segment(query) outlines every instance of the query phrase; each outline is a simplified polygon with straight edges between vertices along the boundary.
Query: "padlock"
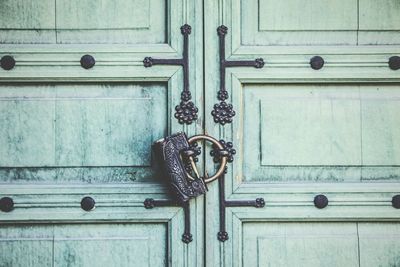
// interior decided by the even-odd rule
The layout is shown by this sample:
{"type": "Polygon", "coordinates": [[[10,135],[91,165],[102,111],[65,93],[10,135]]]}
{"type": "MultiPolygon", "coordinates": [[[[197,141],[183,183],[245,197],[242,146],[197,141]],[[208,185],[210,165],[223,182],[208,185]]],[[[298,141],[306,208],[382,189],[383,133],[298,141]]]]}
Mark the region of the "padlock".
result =
{"type": "Polygon", "coordinates": [[[203,178],[199,177],[194,161],[195,152],[191,148],[189,144],[188,139],[185,133],[180,132],[176,134],[166,137],[155,142],[154,147],[155,153],[163,168],[164,174],[168,177],[170,186],[175,194],[177,199],[181,203],[186,202],[190,199],[206,193],[207,189],[203,178]],[[191,169],[195,174],[194,176],[189,174],[188,169],[191,169]]]}

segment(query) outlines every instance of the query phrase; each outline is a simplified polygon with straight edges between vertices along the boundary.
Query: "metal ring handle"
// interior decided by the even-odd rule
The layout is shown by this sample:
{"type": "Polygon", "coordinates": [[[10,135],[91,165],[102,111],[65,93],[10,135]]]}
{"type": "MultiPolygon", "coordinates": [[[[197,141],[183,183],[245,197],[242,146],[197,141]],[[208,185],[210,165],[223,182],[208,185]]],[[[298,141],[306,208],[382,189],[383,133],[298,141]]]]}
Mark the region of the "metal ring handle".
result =
{"type": "MultiPolygon", "coordinates": [[[[188,141],[189,144],[196,142],[200,140],[206,140],[210,142],[215,145],[218,149],[223,150],[224,148],[220,142],[214,138],[210,136],[206,135],[196,135],[189,138],[188,141]]],[[[204,179],[205,182],[208,183],[213,181],[223,174],[224,171],[227,164],[227,157],[223,154],[220,166],[218,170],[215,174],[210,177],[204,179]]],[[[189,178],[194,179],[190,174],[188,174],[189,178]]]]}

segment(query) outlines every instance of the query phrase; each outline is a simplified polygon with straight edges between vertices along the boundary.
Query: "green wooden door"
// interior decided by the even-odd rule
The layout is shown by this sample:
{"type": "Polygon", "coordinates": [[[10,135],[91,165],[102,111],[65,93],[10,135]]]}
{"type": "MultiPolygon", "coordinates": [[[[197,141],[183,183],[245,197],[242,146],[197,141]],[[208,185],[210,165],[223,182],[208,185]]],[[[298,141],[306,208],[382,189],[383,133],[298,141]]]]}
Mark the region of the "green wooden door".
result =
{"type": "Polygon", "coordinates": [[[143,205],[144,198],[167,199],[165,187],[152,159],[151,144],[156,140],[170,133],[184,130],[191,134],[202,131],[201,122],[183,127],[173,117],[175,105],[179,103],[182,86],[182,68],[175,66],[165,66],[149,69],[143,67],[143,58],[147,56],[173,58],[181,58],[183,41],[179,28],[187,22],[194,28],[190,37],[190,75],[192,95],[196,103],[200,103],[202,96],[202,4],[191,1],[163,0],[84,0],[45,0],[41,1],[8,0],[0,2],[0,57],[11,56],[16,60],[15,67],[9,70],[0,69],[0,197],[11,197],[15,203],[13,212],[0,212],[0,266],[203,266],[203,228],[195,225],[202,225],[201,200],[192,202],[191,227],[194,240],[189,246],[181,241],[184,212],[180,207],[168,207],[146,211],[143,205]],[[95,200],[95,209],[88,212],[81,209],[81,199],[88,196],[95,200]],[[81,57],[88,54],[96,60],[93,68],[85,69],[80,66],[81,57]]]}
{"type": "MultiPolygon", "coordinates": [[[[11,55],[17,63],[11,70],[0,69],[0,197],[11,197],[15,204],[12,212],[0,212],[0,266],[400,266],[400,211],[392,206],[392,197],[400,194],[400,72],[389,68],[389,58],[400,55],[400,6],[397,0],[376,1],[372,0],[309,1],[291,0],[206,0],[202,1],[176,0],[84,0],[46,0],[40,1],[6,0],[0,2],[0,57],[11,55]],[[182,130],[191,135],[205,132],[217,138],[233,142],[237,153],[225,177],[225,196],[229,200],[265,199],[265,208],[231,207],[226,209],[226,229],[230,238],[222,243],[216,237],[220,229],[218,183],[209,184],[208,195],[190,201],[191,231],[195,240],[188,244],[182,242],[184,211],[178,207],[161,207],[147,210],[142,206],[145,198],[168,199],[162,175],[153,160],[149,145],[162,136],[182,130]],[[199,109],[199,118],[194,124],[181,126],[174,117],[175,107],[181,100],[183,69],[178,66],[156,66],[144,69],[142,61],[147,55],[156,58],[181,58],[183,41],[179,28],[186,22],[193,27],[189,38],[190,84],[193,100],[199,109]],[[214,122],[211,113],[217,98],[219,83],[217,26],[227,25],[226,56],[227,60],[249,60],[262,57],[266,63],[263,69],[245,67],[227,68],[226,85],[236,113],[232,123],[222,126],[214,122]],[[90,196],[96,202],[94,211],[81,210],[81,199],[90,196]],[[315,195],[325,195],[329,202],[327,207],[318,210],[313,203],[315,195]],[[326,64],[319,70],[311,69],[309,62],[313,56],[321,56],[326,64]],[[81,68],[80,61],[83,55],[91,55],[95,60],[94,68],[81,68]]],[[[203,166],[213,173],[214,165],[210,157],[203,166]]]]}
{"type": "Polygon", "coordinates": [[[226,221],[229,240],[218,243],[216,234],[219,230],[218,187],[211,185],[206,204],[206,263],[210,266],[400,266],[400,210],[392,207],[392,197],[400,193],[400,71],[390,69],[388,65],[389,58],[400,55],[400,2],[396,0],[341,0],[337,1],[265,0],[207,0],[205,4],[206,15],[205,26],[205,120],[208,133],[234,143],[237,152],[225,178],[226,198],[231,200],[265,198],[265,208],[237,207],[227,209],[226,221]],[[261,57],[266,61],[263,69],[244,67],[228,68],[226,72],[226,85],[236,114],[231,125],[219,126],[208,116],[217,102],[216,92],[219,86],[218,67],[218,40],[216,29],[221,23],[229,28],[226,38],[226,58],[230,60],[250,60],[261,57]],[[314,206],[314,196],[324,194],[329,202],[327,207],[319,209],[314,206]],[[310,68],[310,59],[315,56],[323,57],[325,64],[320,70],[310,68]]]}

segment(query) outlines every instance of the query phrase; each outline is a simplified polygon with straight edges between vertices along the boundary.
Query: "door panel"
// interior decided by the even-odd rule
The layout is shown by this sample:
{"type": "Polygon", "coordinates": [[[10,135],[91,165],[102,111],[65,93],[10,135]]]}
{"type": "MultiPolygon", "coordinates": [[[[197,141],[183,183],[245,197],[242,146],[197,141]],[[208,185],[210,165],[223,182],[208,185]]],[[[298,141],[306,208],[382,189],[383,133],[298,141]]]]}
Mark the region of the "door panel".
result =
{"type": "Polygon", "coordinates": [[[166,223],[155,223],[151,224],[86,224],[46,226],[32,225],[26,225],[18,227],[12,226],[1,227],[0,241],[2,252],[0,259],[2,266],[117,266],[164,266],[168,263],[166,244],[168,239],[166,223]]]}
{"type": "Polygon", "coordinates": [[[1,100],[0,111],[2,115],[0,121],[2,125],[0,143],[3,148],[0,152],[2,180],[34,182],[44,181],[51,182],[59,181],[80,182],[146,182],[154,181],[154,169],[149,148],[154,140],[167,133],[168,98],[166,84],[62,84],[22,85],[0,86],[1,100]],[[143,112],[153,118],[151,121],[142,116],[143,112]]]}
{"type": "Polygon", "coordinates": [[[0,265],[36,266],[40,261],[41,266],[89,266],[94,264],[98,266],[203,266],[203,229],[195,225],[203,225],[202,198],[191,201],[190,223],[193,242],[186,244],[182,242],[185,215],[181,207],[175,206],[145,209],[143,202],[146,198],[165,200],[171,199],[164,182],[166,178],[157,168],[151,148],[153,142],[169,134],[184,130],[189,136],[202,131],[202,115],[195,124],[182,126],[174,118],[175,106],[179,104],[183,83],[183,71],[181,66],[155,66],[145,69],[143,62],[144,57],[163,58],[182,58],[183,38],[179,28],[186,23],[193,27],[189,40],[190,87],[193,102],[199,107],[199,114],[203,113],[200,101],[202,97],[202,39],[202,3],[176,0],[76,1],[52,0],[37,4],[32,1],[3,1],[0,5],[0,58],[8,54],[16,60],[16,66],[10,70],[0,69],[0,161],[0,197],[8,196],[15,202],[12,212],[0,212],[1,243],[8,253],[0,255],[0,265]],[[96,208],[88,212],[81,208],[81,201],[86,195],[94,199],[96,208]],[[81,57],[88,54],[95,58],[95,65],[87,70],[80,65],[81,57]],[[24,248],[32,250],[32,257],[22,255],[24,248]],[[38,253],[33,252],[39,246],[38,253]]]}
{"type": "Polygon", "coordinates": [[[308,84],[280,85],[247,85],[237,89],[242,91],[242,117],[243,125],[238,128],[243,129],[243,158],[249,161],[243,168],[243,181],[293,182],[297,181],[310,182],[361,182],[378,180],[382,181],[399,180],[399,160],[400,150],[398,137],[400,133],[397,126],[400,122],[397,115],[400,111],[398,102],[400,94],[398,85],[360,85],[326,84],[322,85],[308,84]]]}
{"type": "Polygon", "coordinates": [[[400,40],[398,36],[400,29],[400,22],[397,15],[400,2],[393,0],[387,0],[379,3],[373,0],[329,1],[315,1],[287,0],[283,1],[261,0],[253,0],[249,1],[241,0],[232,0],[233,7],[232,12],[234,18],[241,18],[232,22],[240,27],[241,41],[242,45],[329,45],[355,45],[398,44],[400,40]]]}
{"type": "Polygon", "coordinates": [[[40,3],[36,3],[29,1],[19,0],[15,1],[11,0],[1,1],[0,8],[0,17],[2,18],[0,21],[0,43],[55,43],[55,37],[54,33],[55,27],[55,7],[56,3],[55,0],[48,0],[40,1],[40,3]]]}
{"type": "MultiPolygon", "coordinates": [[[[362,241],[362,236],[369,231],[375,239],[385,229],[395,236],[400,218],[399,211],[392,206],[392,197],[400,194],[399,133],[399,72],[390,69],[388,63],[390,57],[399,55],[398,20],[391,13],[399,9],[393,1],[380,2],[378,9],[373,1],[272,1],[206,0],[206,8],[213,19],[205,21],[205,76],[210,77],[219,72],[219,49],[216,28],[222,24],[228,27],[225,50],[227,60],[251,60],[262,57],[266,63],[264,68],[234,67],[226,69],[226,87],[229,94],[228,103],[232,103],[236,114],[231,124],[219,125],[206,116],[206,129],[208,133],[226,141],[232,141],[237,153],[225,176],[225,194],[227,200],[253,200],[262,196],[266,207],[259,209],[252,207],[228,207],[225,219],[229,240],[218,243],[217,234],[220,229],[219,207],[214,204],[219,201],[218,186],[210,185],[206,204],[206,238],[213,241],[206,248],[206,261],[209,266],[382,266],[395,265],[400,253],[395,249],[399,242],[391,238],[381,240],[382,246],[386,248],[392,245],[394,249],[377,249],[379,241],[362,241]],[[321,193],[327,197],[329,206],[320,209],[315,206],[314,198],[321,193]],[[324,59],[324,66],[318,70],[311,68],[310,61],[315,55],[324,59]]],[[[205,80],[206,95],[205,114],[210,114],[217,100],[217,90],[220,80],[216,77],[205,80]]],[[[207,164],[213,166],[211,159],[207,164]]]]}
{"type": "Polygon", "coordinates": [[[270,222],[266,223],[254,222],[242,222],[241,227],[243,240],[240,255],[244,266],[367,266],[399,266],[399,244],[398,239],[399,225],[395,223],[320,223],[310,222],[306,223],[280,222],[270,222]]]}
{"type": "Polygon", "coordinates": [[[358,225],[360,253],[360,266],[396,266],[400,265],[400,257],[398,252],[400,249],[399,237],[400,229],[399,223],[361,223],[358,225]]]}
{"type": "Polygon", "coordinates": [[[167,43],[167,0],[128,0],[115,2],[107,0],[97,1],[77,1],[51,0],[41,1],[40,5],[25,1],[6,1],[0,3],[0,14],[2,18],[0,22],[1,43],[45,43],[60,44],[64,43],[75,44],[97,44],[102,43],[117,44],[121,43],[128,44],[167,43]]]}
{"type": "Polygon", "coordinates": [[[357,266],[359,261],[358,256],[358,246],[357,225],[354,223],[283,223],[278,222],[270,223],[262,223],[250,222],[242,224],[243,238],[243,243],[242,254],[244,266],[346,266],[350,267],[357,266]]]}
{"type": "Polygon", "coordinates": [[[166,32],[166,0],[129,0],[114,2],[106,0],[100,1],[77,1],[57,0],[56,19],[56,43],[127,43],[132,44],[155,43],[166,43],[166,32]],[[86,15],[90,12],[90,16],[86,15]]]}

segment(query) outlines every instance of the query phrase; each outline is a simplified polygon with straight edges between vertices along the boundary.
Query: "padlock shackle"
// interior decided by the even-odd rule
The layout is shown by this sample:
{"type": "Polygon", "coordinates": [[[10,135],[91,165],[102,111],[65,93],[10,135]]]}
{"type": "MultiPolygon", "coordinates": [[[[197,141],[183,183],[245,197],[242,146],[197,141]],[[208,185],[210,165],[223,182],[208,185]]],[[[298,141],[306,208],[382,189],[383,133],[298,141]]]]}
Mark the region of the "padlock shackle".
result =
{"type": "MultiPolygon", "coordinates": [[[[201,140],[205,140],[210,142],[215,145],[218,149],[223,150],[224,148],[220,142],[216,139],[208,135],[202,134],[204,135],[197,135],[193,136],[188,139],[188,143],[191,144],[201,140]]],[[[204,183],[209,183],[215,180],[221,176],[224,172],[227,164],[227,157],[228,156],[224,155],[221,158],[221,163],[219,168],[215,174],[209,177],[204,178],[204,183]]],[[[198,169],[194,166],[194,171],[198,173],[198,169]]],[[[188,174],[189,178],[194,179],[190,174],[188,174]]]]}

